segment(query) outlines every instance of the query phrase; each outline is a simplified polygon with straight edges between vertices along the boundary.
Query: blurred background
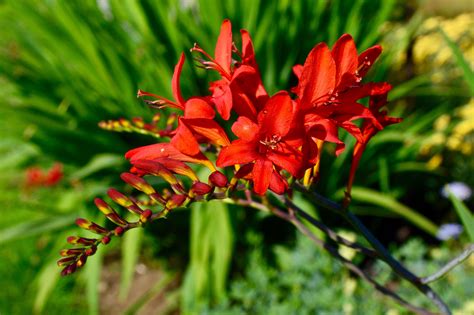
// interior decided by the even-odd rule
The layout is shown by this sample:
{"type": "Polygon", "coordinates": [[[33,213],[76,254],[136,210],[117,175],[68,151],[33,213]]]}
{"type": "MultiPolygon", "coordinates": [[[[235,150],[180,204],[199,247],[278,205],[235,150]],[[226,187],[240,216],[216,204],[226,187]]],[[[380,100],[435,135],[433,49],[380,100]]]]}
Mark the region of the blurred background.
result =
{"type": "MultiPolygon", "coordinates": [[[[418,275],[429,275],[462,250],[474,235],[472,221],[474,174],[474,74],[474,10],[472,0],[380,1],[366,0],[344,1],[187,0],[173,1],[129,0],[39,1],[0,0],[0,193],[0,314],[408,314],[379,295],[304,238],[288,223],[254,210],[212,203],[177,212],[144,230],[134,230],[100,250],[79,273],[61,279],[56,261],[68,235],[80,233],[72,222],[79,216],[102,221],[92,201],[112,186],[131,193],[118,177],[128,167],[123,155],[128,149],[157,141],[147,136],[104,131],[97,126],[101,120],[140,117],[150,120],[155,112],[135,97],[138,88],[171,97],[171,74],[182,50],[188,55],[180,84],[185,96],[208,93],[205,88],[212,75],[194,67],[189,50],[195,42],[212,53],[223,18],[231,18],[235,35],[243,27],[251,33],[264,83],[271,94],[296,84],[290,67],[303,62],[310,49],[321,40],[331,45],[346,31],[355,38],[359,52],[379,42],[385,50],[366,80],[387,81],[394,85],[389,105],[392,115],[405,118],[401,124],[387,128],[372,140],[361,161],[354,188],[352,208],[393,253],[418,275]],[[442,188],[451,183],[451,194],[442,188]]],[[[472,258],[433,286],[458,314],[474,314],[474,262],[472,258]]],[[[337,159],[329,149],[323,155],[321,180],[315,188],[324,195],[340,201],[350,165],[351,137],[345,137],[349,149],[337,159]]],[[[427,306],[429,302],[389,274],[387,268],[341,248],[341,253],[355,261],[414,303],[427,306]]],[[[297,203],[351,239],[358,238],[336,216],[317,209],[297,195],[297,203]]]]}

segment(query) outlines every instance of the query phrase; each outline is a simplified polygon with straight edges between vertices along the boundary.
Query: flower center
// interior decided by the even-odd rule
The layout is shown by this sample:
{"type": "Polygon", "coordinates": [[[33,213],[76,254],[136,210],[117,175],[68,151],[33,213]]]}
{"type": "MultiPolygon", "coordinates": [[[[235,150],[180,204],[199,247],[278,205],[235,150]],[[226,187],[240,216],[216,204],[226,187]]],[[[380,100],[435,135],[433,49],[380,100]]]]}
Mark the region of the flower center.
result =
{"type": "Polygon", "coordinates": [[[259,142],[267,148],[269,148],[272,150],[276,149],[278,145],[281,140],[281,136],[277,135],[272,135],[271,137],[267,137],[263,140],[259,140],[261,141],[259,142]]]}

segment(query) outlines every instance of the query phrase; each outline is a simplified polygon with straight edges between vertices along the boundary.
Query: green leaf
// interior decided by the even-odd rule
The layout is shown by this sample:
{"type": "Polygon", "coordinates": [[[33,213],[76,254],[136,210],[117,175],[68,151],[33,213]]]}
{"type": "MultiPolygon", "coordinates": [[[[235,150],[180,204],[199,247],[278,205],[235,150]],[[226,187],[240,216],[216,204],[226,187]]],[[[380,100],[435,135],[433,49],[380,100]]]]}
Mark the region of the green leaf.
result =
{"type": "Polygon", "coordinates": [[[56,263],[59,257],[57,254],[60,249],[64,247],[66,236],[73,234],[73,229],[68,231],[60,234],[57,239],[56,242],[51,251],[52,255],[41,268],[37,274],[34,281],[37,288],[33,306],[33,310],[35,314],[41,314],[47,301],[51,293],[55,287],[58,281],[60,274],[60,270],[56,263]]]}
{"type": "Polygon", "coordinates": [[[76,180],[83,179],[99,171],[110,168],[116,168],[122,165],[125,159],[122,156],[114,154],[100,154],[93,157],[89,163],[77,171],[71,174],[71,179],[76,180]]]}
{"type": "Polygon", "coordinates": [[[90,315],[98,315],[100,310],[99,308],[100,304],[99,305],[100,300],[99,287],[101,275],[101,271],[103,262],[103,252],[104,248],[99,249],[101,250],[97,250],[96,254],[88,258],[88,260],[85,266],[84,274],[83,274],[86,279],[86,296],[90,315]]]}
{"type": "Polygon", "coordinates": [[[136,228],[131,230],[124,234],[122,244],[122,269],[120,287],[120,299],[125,300],[128,295],[134,277],[135,271],[135,267],[138,261],[139,256],[144,232],[144,228],[136,228]]]}
{"type": "Polygon", "coordinates": [[[450,39],[448,35],[444,32],[442,28],[438,28],[441,34],[451,50],[456,60],[457,65],[462,69],[465,79],[470,89],[471,93],[474,93],[474,73],[470,66],[468,62],[463,55],[461,50],[454,41],[450,39]]]}
{"type": "Polygon", "coordinates": [[[470,242],[474,243],[474,217],[464,203],[451,192],[449,192],[449,198],[451,201],[469,237],[470,241],[470,242]]]}
{"type": "Polygon", "coordinates": [[[204,203],[199,203],[191,205],[191,259],[182,288],[182,308],[184,313],[195,313],[202,307],[208,306],[211,301],[218,302],[222,300],[225,294],[226,281],[232,254],[233,237],[230,219],[227,206],[221,201],[217,200],[204,203]]]}
{"type": "MultiPolygon", "coordinates": [[[[368,203],[382,207],[404,218],[416,226],[435,237],[438,230],[438,228],[434,223],[424,216],[393,198],[374,190],[360,187],[353,187],[351,193],[353,201],[368,203]]],[[[336,195],[342,195],[342,191],[336,195]]]]}
{"type": "Polygon", "coordinates": [[[67,214],[69,215],[58,216],[32,220],[30,221],[21,223],[11,227],[0,230],[0,244],[15,240],[22,239],[28,237],[36,236],[40,234],[57,230],[73,224],[74,220],[77,216],[76,214],[67,214]]]}

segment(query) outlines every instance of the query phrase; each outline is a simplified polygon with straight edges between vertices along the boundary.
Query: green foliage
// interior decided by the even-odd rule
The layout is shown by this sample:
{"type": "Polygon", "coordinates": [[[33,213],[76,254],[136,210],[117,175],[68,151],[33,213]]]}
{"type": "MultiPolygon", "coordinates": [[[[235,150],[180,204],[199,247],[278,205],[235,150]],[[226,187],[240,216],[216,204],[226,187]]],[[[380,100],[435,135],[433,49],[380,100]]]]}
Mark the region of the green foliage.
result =
{"type": "Polygon", "coordinates": [[[206,203],[198,203],[191,206],[191,237],[190,241],[191,247],[190,251],[191,253],[190,262],[186,274],[182,289],[182,309],[185,314],[191,314],[215,301],[219,301],[223,299],[225,295],[226,282],[232,256],[233,242],[233,233],[228,208],[224,203],[217,201],[211,201],[206,203]]]}
{"type": "Polygon", "coordinates": [[[469,238],[471,243],[474,243],[474,217],[470,211],[462,201],[453,194],[454,193],[449,192],[449,198],[451,201],[464,227],[469,238]]]}
{"type": "MultiPolygon", "coordinates": [[[[359,279],[353,278],[344,267],[318,248],[309,239],[298,235],[296,245],[293,249],[280,246],[273,247],[276,264],[270,264],[268,258],[262,254],[261,243],[257,243],[251,254],[251,258],[242,278],[231,281],[229,295],[227,301],[200,313],[207,314],[284,314],[385,314],[391,310],[396,310],[398,314],[410,314],[393,303],[389,304],[367,284],[359,279]]],[[[450,258],[451,251],[447,248],[429,251],[420,239],[413,239],[396,251],[396,256],[400,258],[417,274],[428,274],[435,271],[450,258]]],[[[458,266],[448,277],[441,280],[435,286],[453,309],[461,310],[468,306],[469,298],[474,292],[470,283],[474,281],[472,264],[458,266]]],[[[415,303],[426,304],[425,300],[409,288],[385,276],[379,278],[398,288],[403,296],[415,303]]],[[[381,264],[370,267],[372,272],[387,274],[388,268],[381,264]]]]}

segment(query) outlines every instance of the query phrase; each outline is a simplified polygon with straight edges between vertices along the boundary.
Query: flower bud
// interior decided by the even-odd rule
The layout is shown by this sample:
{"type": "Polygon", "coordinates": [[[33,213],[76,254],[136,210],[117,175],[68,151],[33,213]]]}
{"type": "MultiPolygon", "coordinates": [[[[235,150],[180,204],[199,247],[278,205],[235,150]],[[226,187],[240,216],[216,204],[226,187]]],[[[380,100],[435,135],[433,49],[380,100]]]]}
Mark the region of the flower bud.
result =
{"type": "MultiPolygon", "coordinates": [[[[101,239],[101,243],[105,245],[107,245],[110,241],[111,240],[109,236],[105,236],[101,239]]],[[[118,228],[120,228],[119,226],[118,228]]]]}
{"type": "Polygon", "coordinates": [[[60,251],[60,255],[64,257],[71,256],[76,256],[83,253],[85,249],[83,248],[74,248],[70,249],[64,249],[60,251]]]}
{"type": "Polygon", "coordinates": [[[153,187],[149,184],[142,178],[130,173],[122,173],[121,176],[122,180],[134,187],[136,189],[143,192],[148,195],[154,193],[155,193],[155,191],[153,187]]]}
{"type": "Polygon", "coordinates": [[[144,210],[140,216],[140,221],[144,223],[148,221],[148,220],[151,216],[152,215],[152,211],[149,209],[145,209],[147,210],[144,210]]]}
{"type": "Polygon", "coordinates": [[[176,195],[172,195],[170,199],[167,201],[166,206],[166,207],[170,209],[179,207],[180,206],[184,203],[187,198],[187,196],[179,194],[174,194],[176,195]]]}
{"type": "Polygon", "coordinates": [[[108,195],[113,201],[121,206],[126,208],[132,206],[134,203],[128,197],[123,194],[112,188],[110,188],[107,192],[108,195]]]}
{"type": "Polygon", "coordinates": [[[75,272],[77,267],[76,263],[75,262],[66,267],[62,270],[61,275],[64,276],[71,274],[75,272]]]}
{"type": "Polygon", "coordinates": [[[123,226],[127,225],[129,223],[122,218],[118,215],[118,214],[113,208],[100,198],[96,198],[94,201],[98,209],[112,222],[118,225],[123,226]]]}
{"type": "Polygon", "coordinates": [[[87,256],[83,254],[83,255],[80,256],[76,263],[77,267],[81,267],[86,263],[87,259],[88,256],[87,256]]]}
{"type": "Polygon", "coordinates": [[[212,191],[212,187],[209,185],[205,183],[201,182],[195,182],[192,186],[190,191],[196,195],[205,195],[211,192],[212,191]]]}
{"type": "Polygon", "coordinates": [[[92,247],[88,248],[84,251],[84,255],[89,256],[90,256],[94,255],[97,249],[97,247],[95,246],[90,246],[92,247]]]}
{"type": "Polygon", "coordinates": [[[104,235],[108,233],[108,230],[86,219],[80,218],[79,218],[75,221],[78,226],[82,228],[98,234],[104,235]]]}
{"type": "Polygon", "coordinates": [[[214,171],[209,177],[209,182],[213,185],[219,187],[226,187],[228,183],[228,180],[226,176],[222,173],[218,171],[214,171]]]}
{"type": "Polygon", "coordinates": [[[120,227],[115,228],[114,230],[114,234],[117,236],[121,236],[124,232],[124,228],[123,228],[119,226],[120,227]]]}
{"type": "Polygon", "coordinates": [[[94,244],[97,240],[98,239],[93,239],[80,237],[76,236],[70,236],[67,238],[67,242],[70,244],[75,245],[84,245],[86,246],[94,244]]]}
{"type": "Polygon", "coordinates": [[[62,266],[67,265],[75,261],[77,257],[75,256],[72,256],[68,257],[62,258],[57,261],[57,265],[61,267],[62,266]]]}

